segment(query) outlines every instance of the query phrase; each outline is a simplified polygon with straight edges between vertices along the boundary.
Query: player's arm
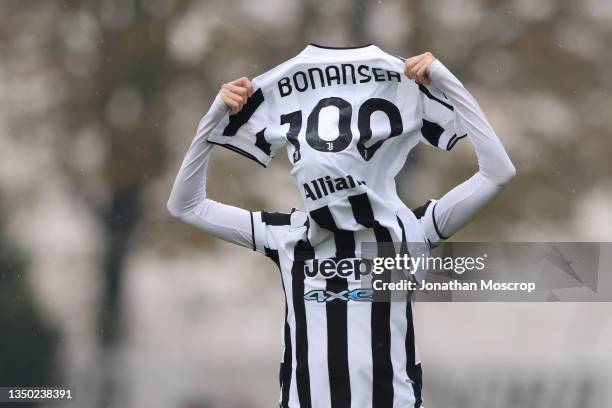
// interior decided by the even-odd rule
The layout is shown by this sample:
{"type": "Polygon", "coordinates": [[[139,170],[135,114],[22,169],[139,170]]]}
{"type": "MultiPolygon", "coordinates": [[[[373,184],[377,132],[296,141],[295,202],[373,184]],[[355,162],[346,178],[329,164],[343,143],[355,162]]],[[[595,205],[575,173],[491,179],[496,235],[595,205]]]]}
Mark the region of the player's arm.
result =
{"type": "Polygon", "coordinates": [[[488,204],[497,196],[515,175],[516,171],[504,148],[477,102],[457,78],[438,60],[430,52],[407,59],[405,63],[405,73],[412,79],[425,85],[432,85],[444,93],[454,108],[456,114],[467,132],[469,138],[474,145],[479,167],[478,171],[470,178],[447,193],[436,202],[432,202],[424,211],[423,221],[426,223],[431,220],[429,228],[425,227],[428,237],[433,242],[449,237],[466,225],[488,204]]]}
{"type": "Polygon", "coordinates": [[[249,80],[244,78],[224,84],[207,114],[201,119],[195,136],[185,156],[173,186],[167,205],[168,210],[172,216],[207,232],[221,239],[246,247],[256,249],[255,240],[264,239],[265,233],[258,233],[260,223],[253,222],[253,217],[259,215],[243,209],[213,201],[206,196],[206,187],[208,163],[214,146],[206,141],[211,132],[229,111],[230,115],[239,112],[252,92],[252,87],[249,80]]]}

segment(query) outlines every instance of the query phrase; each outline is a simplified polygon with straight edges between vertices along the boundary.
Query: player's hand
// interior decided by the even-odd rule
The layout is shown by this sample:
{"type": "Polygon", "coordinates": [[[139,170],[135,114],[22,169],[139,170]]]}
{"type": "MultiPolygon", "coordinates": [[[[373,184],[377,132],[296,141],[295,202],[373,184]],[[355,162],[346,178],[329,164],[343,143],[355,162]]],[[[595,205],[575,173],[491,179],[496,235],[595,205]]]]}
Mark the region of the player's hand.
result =
{"type": "Polygon", "coordinates": [[[253,93],[253,87],[250,80],[244,76],[238,79],[222,85],[219,95],[229,109],[229,114],[233,115],[239,112],[243,107],[247,100],[253,93]]]}
{"type": "Polygon", "coordinates": [[[436,57],[430,52],[425,52],[425,53],[415,56],[409,58],[405,60],[404,67],[404,72],[409,78],[414,80],[418,83],[424,85],[428,85],[432,83],[428,75],[428,70],[431,64],[435,61],[436,57]]]}

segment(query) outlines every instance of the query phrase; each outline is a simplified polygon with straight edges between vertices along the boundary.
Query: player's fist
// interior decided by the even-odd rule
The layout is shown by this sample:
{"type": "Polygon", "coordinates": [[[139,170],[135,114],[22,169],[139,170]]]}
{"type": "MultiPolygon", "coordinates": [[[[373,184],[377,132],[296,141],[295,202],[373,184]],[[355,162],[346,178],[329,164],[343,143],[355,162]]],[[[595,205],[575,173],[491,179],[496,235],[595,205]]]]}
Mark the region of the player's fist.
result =
{"type": "Polygon", "coordinates": [[[430,66],[436,59],[434,55],[430,52],[425,52],[425,53],[415,56],[406,59],[404,65],[404,73],[411,79],[415,80],[418,84],[429,85],[431,82],[428,75],[428,70],[430,66]]]}
{"type": "Polygon", "coordinates": [[[229,114],[233,115],[239,112],[243,107],[247,100],[253,93],[253,87],[250,80],[244,76],[238,79],[222,85],[219,95],[229,109],[229,114]]]}

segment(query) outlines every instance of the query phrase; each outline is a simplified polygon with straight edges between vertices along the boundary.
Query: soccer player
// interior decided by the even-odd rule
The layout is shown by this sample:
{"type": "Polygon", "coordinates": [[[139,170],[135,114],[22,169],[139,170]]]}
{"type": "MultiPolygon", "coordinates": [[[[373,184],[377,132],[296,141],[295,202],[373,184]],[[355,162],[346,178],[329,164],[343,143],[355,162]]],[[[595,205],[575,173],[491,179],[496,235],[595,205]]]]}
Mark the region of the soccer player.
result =
{"type": "MultiPolygon", "coordinates": [[[[286,137],[295,172],[307,172],[300,181],[313,177],[313,181],[301,183],[307,212],[295,210],[288,213],[253,212],[215,202],[206,196],[207,167],[213,148],[212,139],[261,162],[270,158],[275,140],[247,122],[255,115],[270,116],[270,111],[297,108],[289,101],[288,106],[268,105],[263,114],[257,109],[265,99],[262,90],[245,77],[223,85],[207,114],[200,121],[197,132],[178,173],[168,204],[168,210],[174,216],[221,239],[261,252],[273,260],[280,270],[286,302],[283,342],[284,352],[280,370],[280,407],[421,407],[421,365],[415,345],[411,302],[367,302],[358,280],[339,273],[341,261],[360,256],[356,241],[428,241],[433,245],[450,236],[473,219],[480,210],[495,198],[515,173],[514,167],[478,104],[457,78],[429,52],[400,62],[405,76],[389,60],[386,68],[356,69],[392,84],[385,92],[406,92],[409,97],[394,95],[398,108],[378,99],[359,111],[358,136],[349,130],[351,107],[343,102],[364,78],[337,82],[345,87],[344,98],[328,98],[316,104],[324,108],[333,104],[339,110],[339,136],[330,142],[316,134],[320,112],[307,118],[307,131],[302,131],[301,114],[297,110],[281,117],[280,122],[289,127],[286,137]],[[437,200],[432,200],[412,213],[394,201],[392,207],[373,189],[377,182],[392,188],[394,174],[406,159],[393,161],[392,136],[401,144],[413,134],[421,133],[425,143],[448,149],[460,138],[457,129],[464,130],[474,146],[479,168],[473,176],[437,200]],[[360,169],[382,154],[388,155],[385,163],[393,168],[391,173],[378,169],[379,181],[360,169]],[[333,276],[311,275],[313,260],[331,259],[338,270],[333,276]],[[389,126],[380,128],[389,135],[373,142],[377,119],[372,114],[381,112],[387,115],[389,126]],[[452,130],[431,121],[440,107],[452,113],[452,130]],[[340,168],[329,153],[346,154],[352,152],[361,156],[362,163],[349,155],[346,159],[353,167],[340,168]],[[410,115],[423,118],[423,126],[399,129],[399,123],[407,123],[410,115]],[[249,136],[263,154],[257,152],[239,132],[250,125],[249,136]],[[230,144],[218,141],[238,135],[230,144]],[[335,177],[319,177],[321,169],[335,177]]],[[[294,92],[307,92],[306,80],[313,71],[304,64],[304,75],[282,76],[276,91],[279,97],[294,92]]],[[[341,59],[365,58],[367,53],[380,54],[369,46],[342,54],[341,59]]],[[[314,62],[323,54],[311,44],[301,55],[314,62]]],[[[314,75],[308,86],[332,85],[331,81],[317,83],[314,75]]],[[[408,154],[396,145],[396,154],[408,154]]]]}

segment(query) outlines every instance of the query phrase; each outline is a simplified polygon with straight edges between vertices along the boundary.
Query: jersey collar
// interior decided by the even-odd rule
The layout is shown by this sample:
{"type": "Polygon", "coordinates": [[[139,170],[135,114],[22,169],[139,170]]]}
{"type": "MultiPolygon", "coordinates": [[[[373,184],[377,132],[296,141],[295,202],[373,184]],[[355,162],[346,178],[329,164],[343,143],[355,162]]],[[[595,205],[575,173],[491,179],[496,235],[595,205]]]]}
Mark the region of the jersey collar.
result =
{"type": "Polygon", "coordinates": [[[335,47],[325,46],[313,43],[311,43],[299,54],[303,56],[319,58],[327,58],[334,57],[338,58],[355,57],[370,55],[374,52],[381,50],[373,44],[368,44],[360,46],[350,47],[335,47]]]}

